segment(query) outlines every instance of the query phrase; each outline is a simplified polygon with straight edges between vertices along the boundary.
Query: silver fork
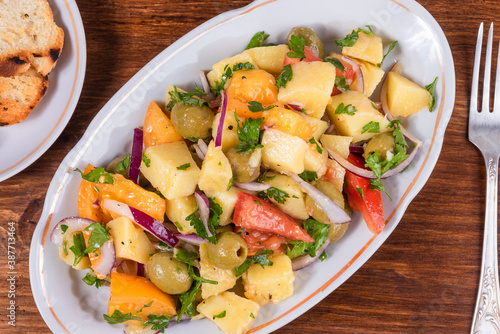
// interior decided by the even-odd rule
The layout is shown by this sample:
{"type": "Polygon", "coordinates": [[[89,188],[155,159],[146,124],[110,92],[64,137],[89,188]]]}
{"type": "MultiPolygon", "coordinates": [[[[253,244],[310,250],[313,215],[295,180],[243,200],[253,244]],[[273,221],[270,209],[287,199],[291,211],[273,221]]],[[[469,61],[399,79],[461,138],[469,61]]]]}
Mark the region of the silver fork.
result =
{"type": "Polygon", "coordinates": [[[478,293],[471,332],[473,334],[500,333],[500,303],[499,299],[500,293],[498,271],[497,246],[497,204],[498,182],[498,164],[500,153],[500,56],[497,62],[497,70],[495,86],[495,95],[493,112],[490,112],[489,104],[493,31],[493,22],[490,27],[488,37],[483,84],[482,108],[480,112],[477,105],[479,76],[483,35],[483,22],[479,28],[474,65],[469,118],[469,140],[480,149],[485,160],[487,171],[487,181],[486,198],[485,221],[481,273],[478,293]]]}

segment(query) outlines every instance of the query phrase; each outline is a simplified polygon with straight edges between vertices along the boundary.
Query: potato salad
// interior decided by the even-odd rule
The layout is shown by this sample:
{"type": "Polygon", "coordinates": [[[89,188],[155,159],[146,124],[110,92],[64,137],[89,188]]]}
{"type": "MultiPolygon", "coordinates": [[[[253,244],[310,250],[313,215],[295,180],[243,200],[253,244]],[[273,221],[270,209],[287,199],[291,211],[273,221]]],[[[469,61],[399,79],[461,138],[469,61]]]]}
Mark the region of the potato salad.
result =
{"type": "Polygon", "coordinates": [[[293,295],[295,272],[327,257],[325,249],[342,238],[349,226],[353,211],[360,211],[370,232],[377,234],[384,230],[385,220],[382,197],[391,195],[384,187],[384,180],[405,170],[418,152],[421,142],[405,129],[402,119],[422,110],[432,111],[435,105],[434,82],[424,87],[406,78],[401,63],[384,64],[389,53],[398,46],[395,40],[385,45],[369,25],[348,31],[346,37],[325,45],[313,28],[297,27],[290,31],[284,44],[267,44],[268,35],[263,30],[251,37],[246,49],[214,64],[208,73],[200,72],[201,84],[192,87],[167,86],[165,103],[151,102],[145,113],[143,126],[133,130],[131,150],[108,160],[106,166],[87,165],[75,170],[82,178],[78,191],[78,213],[59,222],[51,232],[51,241],[58,247],[60,258],[75,269],[87,271],[83,281],[98,288],[109,287],[108,309],[102,320],[113,326],[124,326],[126,333],[149,333],[168,332],[168,326],[182,326],[185,321],[212,321],[226,334],[240,334],[248,331],[263,305],[279,302],[293,295]]]}

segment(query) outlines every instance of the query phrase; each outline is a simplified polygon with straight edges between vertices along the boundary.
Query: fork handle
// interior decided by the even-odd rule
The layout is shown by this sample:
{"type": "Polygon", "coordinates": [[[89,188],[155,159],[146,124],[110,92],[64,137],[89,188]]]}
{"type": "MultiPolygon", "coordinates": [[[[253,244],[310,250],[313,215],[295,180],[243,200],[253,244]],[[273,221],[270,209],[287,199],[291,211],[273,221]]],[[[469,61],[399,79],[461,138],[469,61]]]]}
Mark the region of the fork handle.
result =
{"type": "Polygon", "coordinates": [[[497,241],[497,205],[498,183],[498,164],[499,156],[485,153],[484,158],[486,163],[487,175],[485,221],[481,273],[478,293],[471,332],[473,334],[500,333],[500,302],[499,298],[500,294],[498,268],[497,241]]]}

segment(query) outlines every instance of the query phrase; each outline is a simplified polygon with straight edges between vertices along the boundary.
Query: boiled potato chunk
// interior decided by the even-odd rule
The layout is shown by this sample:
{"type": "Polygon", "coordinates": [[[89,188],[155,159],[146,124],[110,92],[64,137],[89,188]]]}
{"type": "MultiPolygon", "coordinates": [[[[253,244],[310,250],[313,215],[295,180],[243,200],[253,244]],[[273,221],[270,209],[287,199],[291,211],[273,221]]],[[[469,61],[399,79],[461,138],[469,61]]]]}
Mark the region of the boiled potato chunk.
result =
{"type": "Polygon", "coordinates": [[[197,205],[196,200],[194,195],[191,195],[183,197],[175,198],[170,200],[166,200],[166,214],[168,218],[178,229],[181,234],[186,234],[197,233],[193,226],[190,225],[190,221],[185,219],[197,209],[197,205]]]}
{"type": "Polygon", "coordinates": [[[215,147],[215,141],[211,141],[208,148],[205,158],[202,165],[198,186],[203,191],[222,191],[227,190],[233,177],[230,163],[220,147],[218,148],[215,147]]]}
{"type": "Polygon", "coordinates": [[[335,81],[335,69],[334,65],[328,62],[318,62],[302,62],[292,65],[293,78],[283,87],[279,88],[278,97],[278,101],[288,104],[295,104],[300,106],[305,109],[307,114],[316,118],[321,118],[324,114],[325,108],[328,103],[335,81]]]}
{"type": "Polygon", "coordinates": [[[368,62],[359,59],[355,59],[355,61],[360,67],[361,71],[363,75],[364,85],[364,94],[368,97],[370,97],[382,79],[385,73],[381,68],[368,62]]]}
{"type": "Polygon", "coordinates": [[[379,131],[384,132],[390,130],[387,126],[389,122],[373,105],[373,103],[362,93],[355,91],[350,91],[332,97],[331,102],[327,107],[327,111],[330,118],[335,125],[336,132],[341,135],[353,137],[353,143],[369,139],[380,132],[374,133],[367,131],[363,133],[363,129],[369,122],[374,122],[379,124],[379,131]],[[355,107],[356,111],[351,115],[345,113],[335,114],[336,110],[342,102],[346,108],[349,104],[355,107]]]}
{"type": "Polygon", "coordinates": [[[325,180],[329,182],[335,186],[335,188],[342,192],[344,187],[344,183],[346,171],[338,162],[332,159],[327,159],[327,171],[323,178],[325,180]]]}
{"type": "Polygon", "coordinates": [[[212,264],[208,258],[206,245],[202,244],[200,247],[200,274],[203,278],[216,281],[218,282],[218,284],[202,283],[201,290],[202,298],[205,299],[211,296],[216,295],[227,290],[232,288],[235,284],[237,279],[234,268],[230,270],[219,268],[212,264]]]}
{"type": "Polygon", "coordinates": [[[378,36],[371,36],[363,32],[358,32],[359,37],[355,43],[352,47],[342,47],[342,53],[343,55],[364,60],[368,62],[376,65],[382,62],[383,56],[383,44],[382,39],[378,36]]]}
{"type": "MultiPolygon", "coordinates": [[[[222,133],[222,141],[221,145],[223,150],[224,151],[232,147],[238,145],[239,141],[237,133],[237,122],[235,117],[234,112],[227,112],[224,119],[224,125],[222,133]]],[[[215,115],[212,128],[212,137],[216,139],[219,124],[221,116],[221,112],[215,115]]]]}
{"type": "Polygon", "coordinates": [[[207,79],[211,87],[213,88],[216,86],[216,82],[221,82],[221,78],[225,71],[225,67],[228,66],[232,69],[235,64],[248,62],[255,66],[257,66],[251,55],[248,53],[241,53],[229,58],[224,59],[220,61],[212,66],[212,70],[207,74],[207,79]]]}
{"type": "Polygon", "coordinates": [[[226,334],[243,334],[248,330],[259,311],[260,307],[257,303],[237,295],[233,292],[223,292],[223,293],[209,297],[202,302],[197,307],[197,311],[199,312],[212,321],[226,334]],[[223,317],[219,316],[225,312],[225,316],[223,317]]]}
{"type": "Polygon", "coordinates": [[[324,148],[331,150],[339,154],[346,160],[350,152],[350,145],[352,142],[353,138],[348,136],[330,135],[324,134],[320,137],[320,141],[324,148]]]}
{"type": "Polygon", "coordinates": [[[193,159],[189,150],[185,142],[181,141],[148,147],[144,152],[145,157],[150,160],[148,168],[143,160],[139,169],[152,185],[159,190],[166,199],[172,199],[187,196],[193,194],[199,179],[200,174],[200,170],[193,159]],[[181,166],[186,166],[189,164],[187,168],[181,166]]]}
{"type": "Polygon", "coordinates": [[[231,217],[237,202],[239,189],[235,187],[232,187],[228,190],[226,189],[222,191],[205,191],[205,195],[210,198],[213,198],[215,202],[221,206],[223,212],[219,217],[219,222],[221,226],[225,226],[231,223],[232,217],[231,217]]]}
{"type": "Polygon", "coordinates": [[[147,262],[151,254],[155,253],[155,248],[147,236],[145,231],[141,227],[137,226],[127,217],[120,217],[111,221],[106,225],[110,230],[110,234],[113,238],[115,246],[116,257],[120,259],[132,260],[144,264],[147,262]]]}
{"type": "Polygon", "coordinates": [[[321,145],[319,150],[323,153],[318,152],[318,148],[317,148],[316,144],[310,143],[306,152],[304,162],[304,169],[307,171],[313,171],[317,173],[318,178],[321,178],[325,173],[327,169],[326,162],[328,155],[327,151],[321,148],[321,145]]]}
{"type": "Polygon", "coordinates": [[[306,119],[313,128],[314,130],[312,137],[314,137],[316,141],[318,141],[320,137],[328,128],[328,124],[326,121],[316,118],[304,114],[300,114],[302,117],[306,119]]]}
{"type": "Polygon", "coordinates": [[[245,296],[249,299],[254,301],[260,305],[264,305],[270,301],[277,303],[293,294],[293,283],[295,276],[293,272],[290,258],[287,255],[282,254],[271,256],[268,258],[273,262],[273,266],[265,266],[263,267],[259,264],[254,264],[241,276],[245,291],[245,296]]]}
{"type": "Polygon", "coordinates": [[[271,202],[275,205],[282,211],[294,218],[300,220],[304,220],[310,217],[305,208],[304,196],[298,184],[289,176],[285,175],[269,172],[264,175],[264,183],[269,184],[273,187],[285,192],[290,196],[286,198],[285,203],[278,203],[274,198],[270,198],[271,202]]]}
{"type": "Polygon", "coordinates": [[[284,173],[300,173],[304,171],[304,158],[308,147],[305,141],[298,137],[270,128],[265,130],[262,139],[262,162],[265,167],[284,173]]]}
{"type": "Polygon", "coordinates": [[[406,117],[415,113],[430,105],[431,99],[431,94],[424,88],[395,72],[389,72],[387,75],[387,99],[388,107],[394,117],[406,117]]]}
{"type": "Polygon", "coordinates": [[[283,66],[284,59],[286,54],[289,50],[288,46],[285,43],[280,45],[259,47],[252,48],[243,52],[249,54],[259,68],[276,75],[280,73],[283,66]]]}

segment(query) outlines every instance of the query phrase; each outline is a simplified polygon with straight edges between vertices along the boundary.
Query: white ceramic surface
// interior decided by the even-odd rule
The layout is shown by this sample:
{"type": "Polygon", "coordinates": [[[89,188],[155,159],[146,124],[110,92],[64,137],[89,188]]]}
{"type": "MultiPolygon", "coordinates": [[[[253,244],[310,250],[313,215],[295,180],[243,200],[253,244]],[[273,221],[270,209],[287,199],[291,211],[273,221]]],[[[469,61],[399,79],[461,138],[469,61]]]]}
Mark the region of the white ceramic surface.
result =
{"type": "MultiPolygon", "coordinates": [[[[142,124],[150,100],[163,101],[167,84],[174,84],[188,89],[193,88],[200,69],[209,69],[216,61],[240,52],[256,31],[264,30],[271,35],[270,42],[282,42],[291,28],[300,25],[314,27],[330,50],[335,40],[342,38],[353,28],[370,24],[388,46],[394,39],[400,42],[386,61],[385,69],[396,59],[402,60],[405,75],[422,85],[430,83],[437,75],[437,107],[433,113],[424,111],[407,119],[408,130],[424,141],[423,148],[407,171],[384,183],[394,201],[384,200],[387,224],[383,232],[375,238],[367,229],[360,214],[355,214],[350,229],[342,240],[328,249],[328,258],[297,273],[293,296],[277,304],[263,306],[250,332],[268,333],[291,321],[312,307],[350,277],[383,243],[399,222],[406,208],[428,179],[440,153],[445,129],[452,113],[455,93],[455,77],[452,55],[446,39],[438,24],[424,8],[414,1],[366,0],[340,1],[309,0],[306,6],[303,0],[283,0],[271,1],[259,0],[246,7],[222,14],[198,27],[166,49],[139,72],[106,104],[93,121],[80,141],[64,160],[55,175],[48,191],[42,216],[33,237],[30,256],[30,275],[33,293],[38,307],[48,326],[56,333],[122,333],[124,326],[109,326],[101,317],[106,311],[109,289],[89,287],[80,281],[84,273],[73,270],[58,259],[57,250],[46,237],[50,230],[60,219],[77,214],[77,189],[81,179],[80,174],[69,172],[77,167],[83,169],[87,163],[105,165],[116,156],[128,152],[131,146],[133,128],[142,124]]],[[[221,333],[209,320],[169,326],[168,333],[221,333]]]]}
{"type": "Polygon", "coordinates": [[[79,11],[74,0],[48,0],[53,12],[55,22],[64,30],[65,34],[63,50],[55,68],[50,74],[49,87],[46,94],[38,105],[32,112],[25,121],[8,127],[0,127],[0,182],[16,174],[26,168],[36,160],[49,148],[62,132],[71,117],[79,99],[84,79],[86,63],[86,46],[84,30],[79,11]]]}

